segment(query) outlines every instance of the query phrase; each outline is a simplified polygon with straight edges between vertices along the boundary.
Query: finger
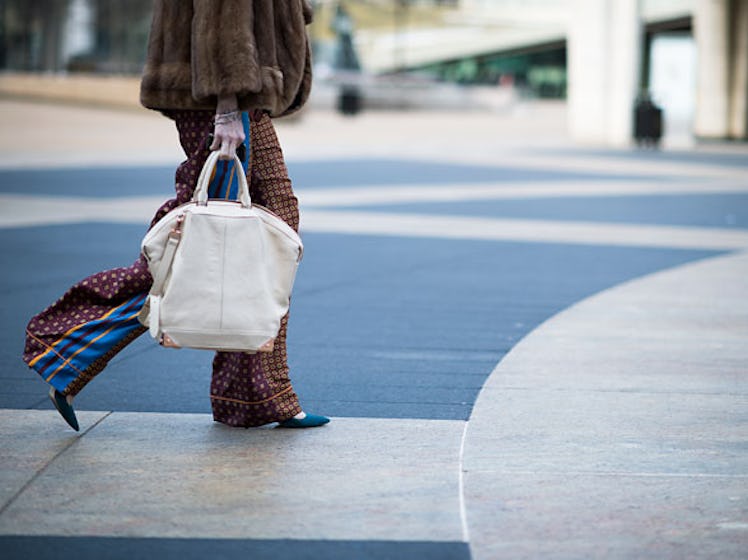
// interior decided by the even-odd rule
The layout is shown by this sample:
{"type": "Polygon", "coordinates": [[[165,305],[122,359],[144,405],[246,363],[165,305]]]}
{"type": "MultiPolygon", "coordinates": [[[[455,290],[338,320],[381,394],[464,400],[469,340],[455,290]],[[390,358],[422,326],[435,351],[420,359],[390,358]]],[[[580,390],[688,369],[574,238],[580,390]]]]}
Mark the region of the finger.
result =
{"type": "Polygon", "coordinates": [[[235,140],[232,140],[229,145],[229,153],[231,158],[233,159],[233,157],[236,153],[240,143],[235,140]]]}
{"type": "Polygon", "coordinates": [[[227,159],[231,159],[231,143],[225,139],[221,144],[220,148],[220,152],[219,159],[225,160],[227,159]]]}
{"type": "Polygon", "coordinates": [[[209,148],[211,152],[212,151],[218,150],[221,144],[221,139],[217,136],[219,135],[213,135],[213,140],[209,148]]]}

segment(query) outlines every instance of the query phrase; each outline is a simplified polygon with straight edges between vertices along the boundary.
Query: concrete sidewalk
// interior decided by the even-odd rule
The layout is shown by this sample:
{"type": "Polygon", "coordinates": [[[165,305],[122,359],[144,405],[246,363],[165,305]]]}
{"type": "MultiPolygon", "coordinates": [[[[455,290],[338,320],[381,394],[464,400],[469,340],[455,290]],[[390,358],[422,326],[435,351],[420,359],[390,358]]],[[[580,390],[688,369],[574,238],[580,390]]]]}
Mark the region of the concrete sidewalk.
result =
{"type": "Polygon", "coordinates": [[[516,346],[491,375],[478,398],[469,423],[462,466],[465,474],[465,498],[474,558],[534,557],[592,558],[739,558],[745,553],[748,536],[748,459],[744,446],[748,433],[745,417],[748,403],[748,253],[742,252],[679,267],[618,286],[574,305],[539,327],[516,346]]]}
{"type": "Polygon", "coordinates": [[[117,361],[77,400],[82,433],[71,433],[45,401],[42,382],[17,364],[19,333],[27,316],[85,271],[124,258],[162,194],[148,186],[178,160],[168,122],[152,115],[1,102],[3,155],[0,162],[0,233],[3,243],[3,335],[6,390],[0,396],[0,545],[6,558],[250,557],[255,558],[742,558],[748,546],[748,460],[745,448],[748,381],[748,152],[743,145],[656,154],[572,149],[563,135],[563,108],[545,105],[509,116],[373,114],[355,120],[318,112],[278,126],[302,205],[307,256],[296,289],[291,363],[296,387],[312,410],[335,415],[332,424],[316,430],[230,429],[213,423],[204,409],[207,359],[202,352],[170,354],[144,342],[117,361]],[[136,171],[141,183],[114,196],[88,190],[87,181],[126,185],[136,171]],[[37,139],[18,115],[33,115],[52,133],[37,139]],[[40,258],[49,263],[47,277],[29,281],[40,258]],[[179,382],[164,368],[180,363],[179,382]],[[87,243],[80,260],[74,243],[87,243]]]}

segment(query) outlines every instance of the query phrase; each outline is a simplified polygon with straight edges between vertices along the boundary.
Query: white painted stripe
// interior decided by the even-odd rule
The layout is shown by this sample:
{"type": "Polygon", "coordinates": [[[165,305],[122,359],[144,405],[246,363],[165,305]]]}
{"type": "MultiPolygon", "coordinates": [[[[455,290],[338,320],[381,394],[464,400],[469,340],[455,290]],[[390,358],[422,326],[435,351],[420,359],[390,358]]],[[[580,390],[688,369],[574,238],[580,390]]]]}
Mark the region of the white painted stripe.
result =
{"type": "Polygon", "coordinates": [[[496,219],[453,216],[437,216],[414,214],[395,214],[339,211],[306,211],[302,217],[302,231],[315,232],[457,239],[600,245],[719,250],[731,250],[748,248],[748,231],[713,228],[620,224],[567,221],[496,219]]]}
{"type": "Polygon", "coordinates": [[[157,209],[164,201],[164,197],[134,197],[112,198],[63,197],[35,196],[15,194],[2,194],[0,198],[0,228],[21,227],[92,222],[133,223],[147,225],[157,209]]]}
{"type": "Polygon", "coordinates": [[[748,183],[716,182],[666,182],[579,181],[569,182],[557,181],[551,182],[508,183],[489,182],[485,183],[458,183],[434,186],[390,185],[320,189],[300,189],[297,193],[303,209],[314,207],[343,207],[377,205],[392,205],[410,203],[449,202],[480,200],[529,199],[548,198],[634,196],[713,194],[733,194],[748,193],[748,183]]]}
{"type": "MultiPolygon", "coordinates": [[[[302,230],[312,232],[459,239],[535,242],[719,250],[742,249],[748,247],[748,231],[735,229],[606,223],[574,221],[499,219],[459,216],[346,211],[330,211],[307,209],[302,214],[302,230]]],[[[58,197],[41,197],[0,194],[0,228],[4,228],[92,222],[147,224],[154,212],[164,201],[159,197],[132,197],[109,199],[58,197]]]]}
{"type": "MultiPolygon", "coordinates": [[[[326,208],[414,203],[520,199],[702,194],[733,194],[748,193],[748,185],[744,182],[633,182],[629,181],[609,182],[561,182],[498,183],[458,183],[443,185],[383,185],[364,187],[346,187],[326,189],[302,189],[297,192],[303,211],[320,207],[326,208]]],[[[19,194],[0,194],[0,227],[16,227],[96,221],[123,223],[147,223],[155,211],[166,199],[161,196],[136,196],[111,198],[64,196],[46,196],[19,194]]]]}
{"type": "MultiPolygon", "coordinates": [[[[498,158],[485,154],[482,161],[487,165],[531,169],[547,169],[556,173],[564,171],[586,174],[597,173],[608,175],[621,175],[646,177],[659,176],[666,178],[679,177],[692,179],[696,177],[711,178],[732,178],[739,177],[745,173],[746,165],[725,163],[717,158],[710,162],[703,161],[698,157],[707,153],[694,150],[689,153],[694,157],[677,160],[668,159],[666,152],[664,158],[637,158],[634,152],[623,153],[623,158],[614,154],[607,155],[604,151],[587,155],[572,151],[566,154],[555,156],[542,153],[532,154],[520,152],[498,158]]],[[[471,159],[469,155],[459,161],[464,165],[471,159]]],[[[743,151],[741,155],[748,157],[748,152],[743,151]]]]}

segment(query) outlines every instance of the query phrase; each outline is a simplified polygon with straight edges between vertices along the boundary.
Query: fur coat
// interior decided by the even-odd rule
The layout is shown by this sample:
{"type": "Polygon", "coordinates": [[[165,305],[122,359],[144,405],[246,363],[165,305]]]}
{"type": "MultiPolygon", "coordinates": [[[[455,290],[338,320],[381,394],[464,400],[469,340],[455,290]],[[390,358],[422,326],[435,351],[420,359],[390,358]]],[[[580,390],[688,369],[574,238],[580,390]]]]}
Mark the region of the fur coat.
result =
{"type": "Polygon", "coordinates": [[[141,84],[141,102],[145,107],[158,110],[175,109],[200,109],[215,110],[218,95],[236,94],[240,110],[263,110],[274,116],[289,114],[302,106],[308,97],[311,85],[311,61],[309,40],[305,27],[312,20],[312,9],[308,0],[155,0],[146,61],[141,84]]]}

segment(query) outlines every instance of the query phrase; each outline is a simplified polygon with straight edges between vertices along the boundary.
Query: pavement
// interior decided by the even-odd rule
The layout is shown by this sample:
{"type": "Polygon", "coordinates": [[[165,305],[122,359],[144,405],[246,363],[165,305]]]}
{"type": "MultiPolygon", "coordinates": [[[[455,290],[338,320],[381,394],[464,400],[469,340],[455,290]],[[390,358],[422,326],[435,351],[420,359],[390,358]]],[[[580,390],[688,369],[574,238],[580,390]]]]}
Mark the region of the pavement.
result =
{"type": "Polygon", "coordinates": [[[277,125],[301,205],[305,257],[296,282],[289,334],[291,376],[305,409],[334,417],[329,425],[315,430],[231,429],[212,422],[208,397],[210,354],[162,349],[145,336],[133,343],[75,400],[82,432],[70,431],[45,398],[45,384],[20,361],[25,322],[86,274],[133,261],[152,211],[169,195],[179,155],[170,122],[154,113],[0,101],[0,299],[0,378],[0,544],[3,558],[261,558],[288,559],[744,558],[748,542],[748,152],[746,144],[710,144],[643,152],[574,146],[566,136],[563,104],[527,103],[498,113],[365,113],[353,119],[317,110],[277,125]]]}

